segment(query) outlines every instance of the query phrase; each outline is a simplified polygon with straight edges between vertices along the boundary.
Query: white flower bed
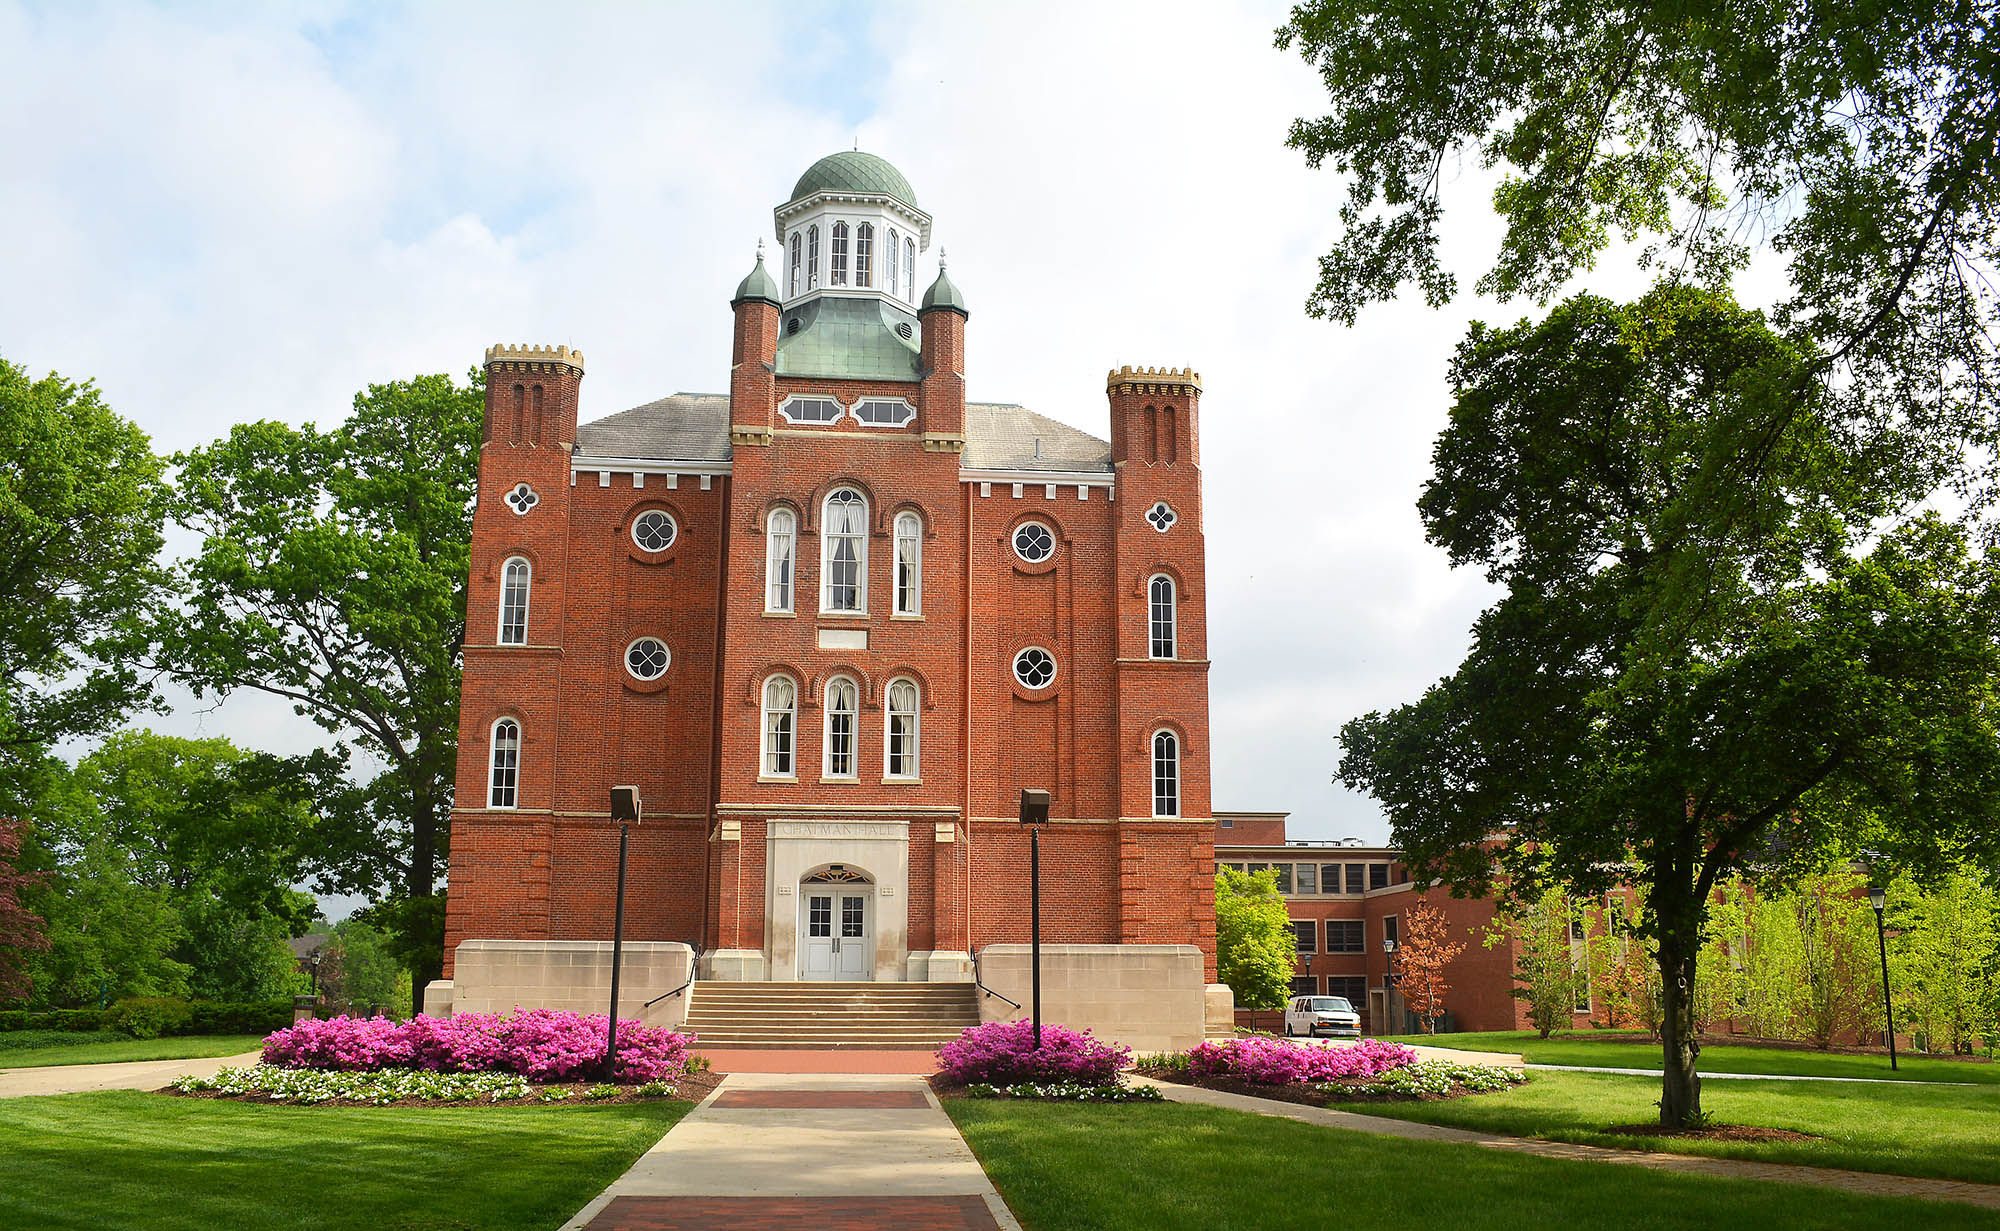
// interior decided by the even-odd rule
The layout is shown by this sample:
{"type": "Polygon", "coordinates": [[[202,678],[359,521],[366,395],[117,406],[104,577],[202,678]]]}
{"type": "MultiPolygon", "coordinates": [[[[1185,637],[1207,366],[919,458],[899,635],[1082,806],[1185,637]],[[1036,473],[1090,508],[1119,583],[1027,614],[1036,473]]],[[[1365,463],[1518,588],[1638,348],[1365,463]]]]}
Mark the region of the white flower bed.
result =
{"type": "Polygon", "coordinates": [[[432,1101],[495,1102],[527,1098],[533,1088],[525,1078],[508,1072],[452,1073],[410,1069],[386,1069],[363,1072],[344,1072],[282,1068],[258,1065],[245,1068],[223,1068],[211,1077],[184,1076],[171,1083],[171,1088],[184,1093],[210,1092],[228,1095],[263,1095],[274,1101],[314,1104],[341,1099],[384,1105],[407,1099],[432,1101]]]}
{"type": "Polygon", "coordinates": [[[964,1088],[970,1097],[995,1098],[1003,1094],[1018,1098],[1037,1098],[1082,1101],[1122,1102],[1127,1101],[1157,1101],[1163,1097],[1158,1089],[1151,1087],[1137,1087],[1108,1084],[1089,1084],[1072,1081],[1042,1083],[1020,1083],[1002,1086],[980,1083],[969,1084],[964,1088]]]}
{"type": "Polygon", "coordinates": [[[1448,1096],[1456,1086],[1471,1092],[1493,1092],[1507,1089],[1526,1080],[1525,1074],[1504,1068],[1439,1060],[1421,1060],[1402,1068],[1385,1071],[1370,1081],[1321,1084],[1318,1089],[1328,1094],[1448,1096]]]}

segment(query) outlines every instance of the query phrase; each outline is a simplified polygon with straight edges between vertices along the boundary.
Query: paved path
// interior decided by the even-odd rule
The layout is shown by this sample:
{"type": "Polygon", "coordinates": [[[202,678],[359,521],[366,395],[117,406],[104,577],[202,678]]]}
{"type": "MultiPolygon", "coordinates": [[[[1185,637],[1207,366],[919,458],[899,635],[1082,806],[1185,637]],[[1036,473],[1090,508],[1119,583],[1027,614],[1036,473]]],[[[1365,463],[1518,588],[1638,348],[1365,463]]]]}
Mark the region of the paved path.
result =
{"type": "Polygon", "coordinates": [[[116,1089],[156,1090],[185,1074],[208,1076],[225,1066],[241,1067],[259,1062],[262,1053],[253,1051],[234,1056],[222,1057],[0,1069],[0,1098],[45,1095],[116,1089]]]}
{"type": "Polygon", "coordinates": [[[934,1052],[928,1049],[881,1049],[835,1048],[812,1049],[719,1047],[697,1047],[697,1053],[709,1058],[715,1071],[729,1073],[901,1074],[927,1076],[936,1071],[937,1064],[934,1052]]]}
{"type": "MultiPolygon", "coordinates": [[[[1867,1078],[1815,1075],[1786,1075],[1701,1071],[1700,1079],[1791,1081],[1931,1086],[1970,1087],[1993,1083],[1948,1082],[1879,1078],[1867,1078]]],[[[1662,1078],[1664,1071],[1632,1068],[1537,1064],[1527,1064],[1525,1068],[1534,1070],[1606,1074],[1662,1078]]]]}
{"type": "Polygon", "coordinates": [[[1466,1144],[1545,1157],[1627,1165],[1674,1173],[1816,1186],[1869,1195],[1947,1201],[2000,1210],[2000,1186],[1802,1166],[1619,1149],[1508,1136],[1308,1106],[1128,1076],[1132,1082],[1157,1086],[1170,1101],[1204,1104],[1365,1133],[1412,1139],[1466,1144]]]}
{"type": "Polygon", "coordinates": [[[568,1222],[563,1231],[757,1231],[767,1228],[868,1228],[883,1231],[1021,1231],[1018,1225],[923,1078],[909,1075],[737,1074],[731,1073],[701,1105],[684,1117],[629,1170],[568,1222]]]}

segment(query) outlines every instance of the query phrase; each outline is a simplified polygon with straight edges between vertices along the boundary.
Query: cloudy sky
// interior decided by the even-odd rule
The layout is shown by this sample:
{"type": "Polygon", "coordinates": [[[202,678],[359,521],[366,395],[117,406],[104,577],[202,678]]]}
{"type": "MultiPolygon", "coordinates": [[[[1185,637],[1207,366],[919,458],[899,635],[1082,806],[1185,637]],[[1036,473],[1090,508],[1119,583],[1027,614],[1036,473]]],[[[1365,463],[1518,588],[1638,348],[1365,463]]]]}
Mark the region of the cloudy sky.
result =
{"type": "MultiPolygon", "coordinates": [[[[1424,543],[1413,505],[1447,409],[1445,363],[1468,318],[1514,319],[1527,307],[1465,301],[1436,313],[1414,301],[1371,310],[1354,330],[1308,319],[1301,308],[1333,231],[1340,183],[1283,146],[1287,124],[1323,101],[1310,67],[1271,46],[1285,6],[1267,3],[780,5],[259,4],[0,3],[0,355],[31,370],[90,378],[166,452],[198,445],[251,418],[333,423],[364,384],[426,372],[466,373],[491,341],[569,343],[589,356],[582,417],[596,418],[674,391],[726,391],[730,296],[793,181],[816,157],[858,144],[895,162],[937,221],[924,281],[943,246],[971,309],[967,375],[973,399],[1016,402],[1104,436],[1103,374],[1117,364],[1189,365],[1203,373],[1215,806],[1292,811],[1295,836],[1387,838],[1378,808],[1331,783],[1343,720],[1411,698],[1457,663],[1488,588],[1424,543]]],[[[152,725],[291,752],[323,739],[282,705],[246,696],[216,708],[182,698],[152,725]]],[[[1480,178],[1468,168],[1453,181],[1450,256],[1469,276],[1483,269],[1495,239],[1480,178]]]]}

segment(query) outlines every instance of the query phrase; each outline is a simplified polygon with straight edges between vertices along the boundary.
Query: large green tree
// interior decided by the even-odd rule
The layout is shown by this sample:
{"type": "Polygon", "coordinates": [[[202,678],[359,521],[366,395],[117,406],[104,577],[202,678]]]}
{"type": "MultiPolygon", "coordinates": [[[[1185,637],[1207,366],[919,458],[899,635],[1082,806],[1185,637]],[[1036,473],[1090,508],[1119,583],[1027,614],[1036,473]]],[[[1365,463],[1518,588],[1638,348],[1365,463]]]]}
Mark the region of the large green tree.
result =
{"type": "Polygon", "coordinates": [[[1224,867],[1216,871],[1217,951],[1218,979],[1232,989],[1237,1006],[1254,1009],[1275,1008],[1285,1003],[1296,961],[1297,943],[1273,870],[1247,873],[1224,867]]]}
{"type": "Polygon", "coordinates": [[[22,814],[43,787],[48,747],[58,741],[107,731],[149,695],[148,682],[129,652],[131,631],[160,577],[156,564],[164,506],[163,463],[152,454],[146,434],[107,407],[94,387],[51,375],[32,380],[23,368],[0,359],[0,814],[22,814]]]}
{"type": "Polygon", "coordinates": [[[1482,292],[1547,301],[1621,239],[1638,242],[1663,271],[1720,286],[1761,246],[1785,263],[1790,285],[1779,301],[1776,322],[1813,346],[1813,376],[1897,393],[1905,410],[1991,442],[2000,310],[1991,288],[2000,251],[2000,11],[1985,0],[1770,0],[1755,4],[1701,0],[1635,5],[1599,0],[1499,0],[1462,6],[1414,0],[1310,0],[1297,6],[1277,37],[1319,70],[1332,110],[1294,123],[1289,144],[1347,177],[1341,234],[1323,262],[1308,311],[1351,322],[1361,307],[1414,283],[1433,306],[1455,295],[1458,280],[1439,255],[1446,186],[1464,162],[1502,170],[1492,204],[1505,228],[1496,262],[1478,282],[1482,292]]]}
{"type": "Polygon", "coordinates": [[[1780,878],[1822,866],[1830,850],[1874,846],[1907,867],[1930,869],[1993,847],[2000,832],[2000,738],[1991,683],[2000,670],[2000,591],[1994,567],[1969,555],[1963,534],[1930,517],[1876,535],[1879,517],[1923,485],[1939,441],[1912,430],[1863,437],[1842,432],[1833,393],[1798,381],[1818,359],[1719,294],[1669,287],[1626,307],[1587,297],[1561,304],[1543,323],[1472,332],[1454,362],[1455,405],[1419,506],[1430,538],[1457,564],[1480,564],[1505,594],[1479,618],[1468,658],[1415,703],[1347,723],[1340,777],[1380,799],[1417,878],[1442,877],[1459,890],[1485,892],[1498,872],[1525,901],[1556,885],[1593,897],[1629,882],[1644,904],[1637,928],[1654,944],[1662,981],[1664,1062],[1662,1122],[1674,1127],[1699,1114],[1695,988],[1711,897],[1741,876],[1780,878]]]}
{"type": "Polygon", "coordinates": [[[200,694],[252,689],[282,697],[341,741],[334,753],[358,747],[367,780],[354,784],[321,768],[323,816],[310,857],[319,889],[368,895],[384,904],[377,921],[395,929],[419,988],[440,971],[443,913],[437,882],[445,853],[455,764],[470,529],[481,431],[482,393],[477,374],[466,386],[437,374],[371,387],[355,398],[351,418],[329,432],[266,421],[240,425],[211,446],[180,456],[173,515],[203,536],[200,550],[180,568],[181,596],[154,624],[159,661],[200,694]]]}

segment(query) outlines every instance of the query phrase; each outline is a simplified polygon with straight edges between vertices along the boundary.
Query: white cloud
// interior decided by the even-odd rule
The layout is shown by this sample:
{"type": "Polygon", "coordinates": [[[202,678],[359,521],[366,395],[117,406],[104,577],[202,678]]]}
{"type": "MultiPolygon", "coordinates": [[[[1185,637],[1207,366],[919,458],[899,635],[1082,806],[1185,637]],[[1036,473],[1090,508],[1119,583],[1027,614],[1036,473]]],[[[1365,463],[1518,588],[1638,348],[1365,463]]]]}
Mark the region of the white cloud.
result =
{"type": "MultiPolygon", "coordinates": [[[[0,353],[31,366],[91,376],[167,450],[193,446],[254,417],[333,422],[363,385],[427,370],[464,373],[490,341],[568,342],[589,355],[586,418],[679,390],[726,390],[730,294],[795,177],[816,157],[854,141],[893,160],[913,181],[971,306],[968,376],[975,398],[1013,400],[1102,434],[1104,370],[1123,363],[1191,365],[1203,372],[1216,805],[1290,809],[1305,835],[1387,835],[1374,805],[1331,786],[1340,722],[1411,697],[1457,662],[1486,587],[1424,544],[1413,505],[1447,406],[1443,367],[1474,305],[1433,313],[1412,302],[1371,310],[1354,331],[1304,318],[1301,307],[1332,233],[1339,183],[1282,146],[1289,121],[1324,106],[1313,71],[1270,44],[1283,4],[773,6],[317,5],[303,12],[0,5],[0,149],[14,173],[0,181],[0,287],[0,353]]],[[[291,748],[320,734],[269,703],[244,700],[207,714],[186,703],[160,725],[291,748]]],[[[1494,244],[1475,176],[1464,177],[1451,250],[1470,273],[1494,244]]]]}

